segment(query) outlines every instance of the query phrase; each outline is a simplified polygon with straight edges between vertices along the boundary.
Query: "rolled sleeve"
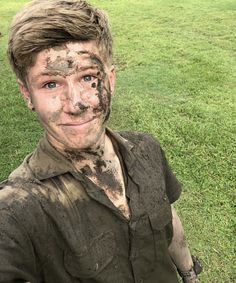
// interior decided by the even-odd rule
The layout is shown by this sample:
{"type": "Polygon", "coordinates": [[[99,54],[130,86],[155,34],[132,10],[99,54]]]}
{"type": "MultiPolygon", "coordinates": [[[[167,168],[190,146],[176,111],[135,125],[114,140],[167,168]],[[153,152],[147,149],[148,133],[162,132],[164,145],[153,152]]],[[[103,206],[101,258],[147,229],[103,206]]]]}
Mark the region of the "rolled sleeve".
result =
{"type": "Polygon", "coordinates": [[[182,185],[178,180],[174,174],[166,158],[164,151],[161,149],[162,156],[162,160],[164,175],[165,178],[166,192],[170,203],[174,203],[180,196],[182,189],[182,185]]]}

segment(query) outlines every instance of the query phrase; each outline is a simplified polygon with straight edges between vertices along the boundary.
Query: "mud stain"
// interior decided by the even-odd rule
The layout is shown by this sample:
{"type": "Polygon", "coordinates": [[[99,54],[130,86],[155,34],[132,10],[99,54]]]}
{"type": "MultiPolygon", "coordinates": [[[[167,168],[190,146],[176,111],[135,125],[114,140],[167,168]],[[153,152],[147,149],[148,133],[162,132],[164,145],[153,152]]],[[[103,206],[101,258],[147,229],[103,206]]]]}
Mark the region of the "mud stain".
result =
{"type": "Polygon", "coordinates": [[[80,112],[80,114],[81,114],[87,110],[89,107],[90,109],[90,106],[86,106],[79,102],[74,105],[79,108],[80,112]]]}
{"type": "Polygon", "coordinates": [[[116,178],[116,172],[115,172],[107,166],[107,162],[101,159],[97,159],[95,163],[94,166],[96,177],[100,186],[103,187],[107,188],[109,189],[105,189],[110,192],[115,199],[119,197],[120,196],[122,192],[122,188],[120,184],[116,178]],[[118,196],[117,194],[118,192],[118,196]]]}
{"type": "Polygon", "coordinates": [[[87,160],[86,159],[86,157],[82,155],[80,151],[71,150],[69,149],[65,149],[64,152],[66,156],[67,159],[79,162],[87,160]]]}
{"type": "MultiPolygon", "coordinates": [[[[94,149],[89,148],[82,150],[84,151],[80,151],[72,150],[68,149],[64,151],[66,155],[67,158],[72,161],[79,162],[89,160],[95,160],[102,157],[104,153],[104,152],[99,146],[99,148],[92,150],[94,149]]],[[[92,161],[92,167],[95,167],[96,161],[92,161]]],[[[81,168],[80,170],[82,170],[81,168]]]]}
{"type": "Polygon", "coordinates": [[[87,165],[85,166],[81,169],[81,173],[82,173],[87,176],[88,176],[92,175],[92,171],[90,167],[87,165]]]}
{"type": "Polygon", "coordinates": [[[58,57],[53,61],[52,62],[50,57],[47,58],[47,65],[46,67],[49,75],[52,76],[60,76],[64,77],[69,76],[75,73],[76,71],[75,65],[73,57],[69,57],[66,59],[60,56],[56,56],[58,57]]]}
{"type": "MultiPolygon", "coordinates": [[[[117,177],[117,173],[115,169],[111,168],[111,162],[110,160],[106,161],[101,158],[98,158],[97,153],[94,153],[94,161],[89,165],[87,164],[80,169],[78,170],[94,182],[113,198],[113,199],[118,200],[122,194],[123,190],[121,183],[118,181],[117,177]]],[[[72,152],[67,152],[68,156],[74,160],[77,159],[77,161],[86,162],[87,159],[88,161],[88,156],[87,156],[83,158],[80,154],[76,155],[72,152]]]]}
{"type": "Polygon", "coordinates": [[[97,170],[101,170],[102,172],[102,169],[107,167],[107,165],[105,161],[100,159],[99,158],[96,162],[96,163],[95,167],[99,169],[97,170]]]}
{"type": "Polygon", "coordinates": [[[61,110],[57,111],[56,111],[52,113],[51,114],[49,118],[49,122],[51,123],[55,123],[59,118],[61,113],[61,110]]]}
{"type": "Polygon", "coordinates": [[[97,177],[99,184],[103,187],[108,187],[107,191],[113,195],[114,199],[117,199],[122,193],[122,188],[119,183],[115,177],[114,172],[113,174],[112,170],[109,170],[99,173],[99,170],[96,170],[97,177]],[[118,196],[117,194],[118,192],[118,196]]]}
{"type": "Polygon", "coordinates": [[[96,55],[92,53],[90,53],[90,58],[93,63],[98,66],[98,67],[100,71],[103,75],[105,74],[105,70],[104,65],[100,58],[96,55]]]}

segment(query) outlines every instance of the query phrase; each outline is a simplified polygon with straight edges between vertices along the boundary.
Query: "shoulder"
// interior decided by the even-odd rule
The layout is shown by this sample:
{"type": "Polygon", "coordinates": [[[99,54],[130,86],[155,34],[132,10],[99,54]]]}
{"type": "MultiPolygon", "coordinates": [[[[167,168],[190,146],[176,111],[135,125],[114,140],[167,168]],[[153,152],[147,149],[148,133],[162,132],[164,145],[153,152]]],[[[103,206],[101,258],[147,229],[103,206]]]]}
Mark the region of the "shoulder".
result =
{"type": "Polygon", "coordinates": [[[162,151],[159,141],[156,138],[151,135],[146,133],[129,131],[124,131],[126,132],[119,132],[120,135],[134,145],[132,152],[136,154],[138,156],[143,156],[141,157],[150,161],[150,163],[152,159],[154,163],[157,162],[158,164],[162,162],[163,149],[162,151]]]}
{"type": "Polygon", "coordinates": [[[21,180],[19,179],[26,180],[30,180],[34,179],[33,176],[32,172],[29,167],[28,164],[29,161],[32,155],[33,154],[28,154],[30,155],[27,155],[21,164],[13,171],[11,173],[8,178],[8,180],[21,180]]]}
{"type": "Polygon", "coordinates": [[[44,200],[43,195],[39,193],[41,188],[36,184],[16,184],[7,184],[0,189],[0,234],[11,235],[15,231],[14,233],[20,233],[28,237],[33,240],[37,239],[39,241],[44,240],[48,237],[47,230],[47,217],[44,210],[44,200]]]}
{"type": "Polygon", "coordinates": [[[8,206],[9,210],[12,207],[17,206],[17,204],[21,204],[21,206],[30,202],[32,199],[30,192],[30,190],[32,187],[32,180],[34,180],[34,178],[32,172],[28,166],[28,161],[31,155],[28,155],[20,165],[13,171],[11,173],[6,180],[0,183],[0,209],[5,206],[8,206]]]}
{"type": "Polygon", "coordinates": [[[0,183],[0,210],[5,206],[14,211],[21,210],[22,212],[22,208],[26,208],[31,206],[35,206],[35,203],[37,203],[37,199],[35,197],[34,191],[39,191],[40,185],[36,182],[38,181],[35,177],[33,172],[29,165],[29,162],[32,156],[32,152],[31,154],[27,155],[21,164],[14,170],[10,174],[6,180],[0,183]]]}
{"type": "Polygon", "coordinates": [[[25,229],[30,230],[33,226],[37,226],[39,223],[39,214],[41,219],[43,217],[43,213],[41,203],[40,194],[35,193],[39,191],[39,185],[31,183],[14,182],[9,180],[0,184],[0,217],[5,219],[6,222],[8,218],[16,219],[18,223],[22,223],[20,225],[24,226],[25,229]]]}
{"type": "Polygon", "coordinates": [[[122,137],[128,140],[136,145],[141,145],[144,143],[152,145],[159,147],[160,147],[160,145],[158,139],[157,139],[150,134],[141,132],[129,131],[122,131],[118,132],[122,137]]]}
{"type": "Polygon", "coordinates": [[[0,210],[3,209],[8,208],[6,209],[16,211],[16,214],[19,214],[25,208],[28,206],[34,206],[34,199],[26,188],[27,184],[24,185],[16,182],[15,183],[9,180],[5,181],[0,184],[0,210]]]}

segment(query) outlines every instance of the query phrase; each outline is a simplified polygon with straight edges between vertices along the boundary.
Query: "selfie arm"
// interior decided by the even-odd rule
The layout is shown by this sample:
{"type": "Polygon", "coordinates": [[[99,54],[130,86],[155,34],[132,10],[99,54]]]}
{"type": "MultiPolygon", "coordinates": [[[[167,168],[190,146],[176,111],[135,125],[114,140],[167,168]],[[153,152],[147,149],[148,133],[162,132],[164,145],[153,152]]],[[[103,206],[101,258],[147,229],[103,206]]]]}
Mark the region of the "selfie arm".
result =
{"type": "Polygon", "coordinates": [[[182,278],[184,283],[198,283],[200,282],[199,278],[198,278],[195,270],[193,261],[188,245],[187,241],[185,237],[183,227],[180,219],[172,205],[172,210],[173,236],[172,241],[169,247],[169,253],[179,273],[182,278]]]}

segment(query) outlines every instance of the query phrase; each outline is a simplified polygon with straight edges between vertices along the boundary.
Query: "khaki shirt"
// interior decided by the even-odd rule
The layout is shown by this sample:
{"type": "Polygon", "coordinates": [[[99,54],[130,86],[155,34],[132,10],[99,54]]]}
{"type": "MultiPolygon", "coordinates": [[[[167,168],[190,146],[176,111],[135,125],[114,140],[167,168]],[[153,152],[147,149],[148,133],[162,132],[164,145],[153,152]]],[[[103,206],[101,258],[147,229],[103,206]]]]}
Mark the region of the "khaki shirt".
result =
{"type": "Polygon", "coordinates": [[[113,141],[117,146],[123,166],[126,182],[126,193],[132,217],[128,221],[108,198],[102,189],[97,186],[87,178],[75,170],[70,161],[53,148],[45,138],[41,140],[35,152],[27,157],[19,168],[15,170],[1,186],[0,195],[0,283],[11,282],[28,281],[32,283],[115,283],[174,283],[178,282],[175,268],[168,253],[168,247],[172,237],[172,220],[170,203],[174,202],[180,195],[180,184],[173,174],[158,143],[148,135],[131,132],[116,133],[107,130],[113,141]]]}

